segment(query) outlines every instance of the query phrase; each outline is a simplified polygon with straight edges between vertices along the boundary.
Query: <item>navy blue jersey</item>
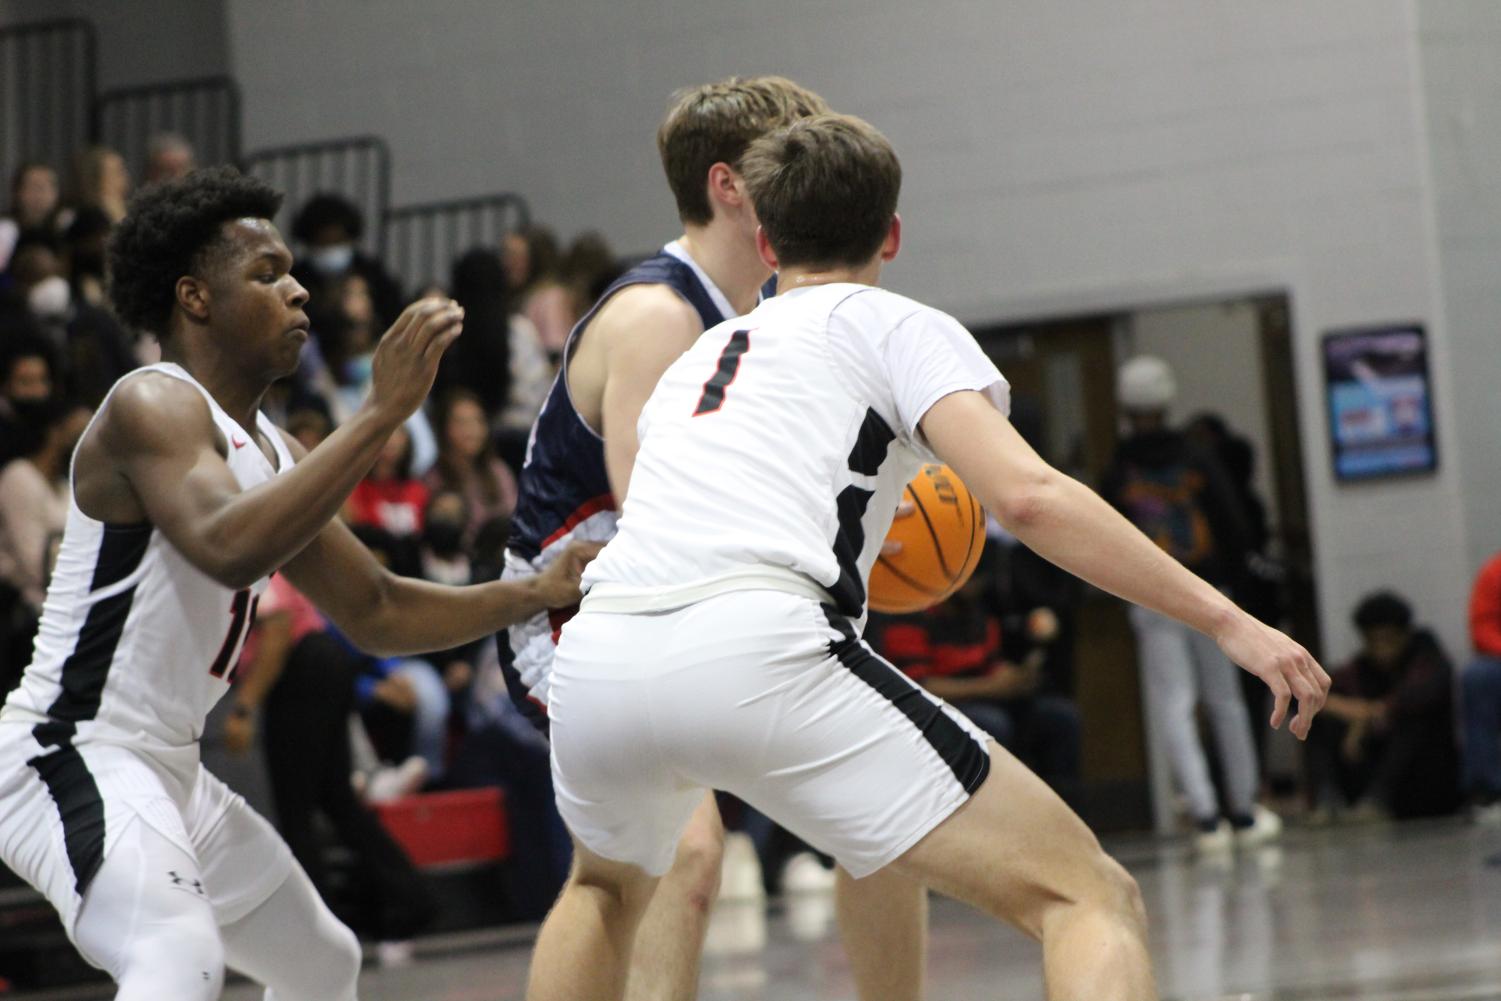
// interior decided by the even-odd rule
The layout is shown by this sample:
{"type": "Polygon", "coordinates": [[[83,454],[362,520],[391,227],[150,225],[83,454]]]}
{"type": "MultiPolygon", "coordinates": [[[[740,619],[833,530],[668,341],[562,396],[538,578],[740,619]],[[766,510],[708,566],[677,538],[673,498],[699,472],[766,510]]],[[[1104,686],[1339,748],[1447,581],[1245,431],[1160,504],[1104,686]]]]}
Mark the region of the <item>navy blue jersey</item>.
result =
{"type": "Polygon", "coordinates": [[[705,330],[727,319],[691,266],[664,250],[630,269],[608,287],[594,307],[574,326],[564,351],[564,364],[531,431],[508,548],[522,559],[533,560],[591,516],[616,509],[608,478],[602,437],[584,421],[573,405],[566,381],[566,367],[581,334],[600,308],[619,290],[635,284],[662,284],[671,288],[697,310],[705,330]]]}

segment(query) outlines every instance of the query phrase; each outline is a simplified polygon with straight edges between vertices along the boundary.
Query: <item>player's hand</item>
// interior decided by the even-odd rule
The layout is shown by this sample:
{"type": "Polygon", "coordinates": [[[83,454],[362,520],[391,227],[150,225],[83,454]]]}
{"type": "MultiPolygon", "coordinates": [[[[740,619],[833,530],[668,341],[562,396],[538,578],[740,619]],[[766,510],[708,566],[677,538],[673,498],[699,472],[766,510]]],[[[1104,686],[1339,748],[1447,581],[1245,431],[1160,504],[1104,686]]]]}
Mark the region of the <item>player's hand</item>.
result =
{"type": "MultiPolygon", "coordinates": [[[[913,503],[904,499],[899,503],[895,514],[894,521],[909,517],[914,513],[916,509],[913,503]]],[[[885,556],[890,556],[900,553],[902,549],[902,543],[888,539],[883,542],[880,555],[885,556]]]]}
{"type": "Polygon", "coordinates": [[[574,541],[536,579],[539,597],[547,608],[566,608],[577,604],[581,598],[579,586],[582,573],[587,565],[602,549],[605,544],[598,542],[574,541]]]}
{"type": "Polygon", "coordinates": [[[373,358],[369,401],[372,406],[397,423],[406,420],[429,395],[442,354],[462,331],[463,310],[452,299],[429,297],[410,304],[380,340],[373,358]]]}
{"type": "Polygon", "coordinates": [[[1306,740],[1314,716],[1324,705],[1330,686],[1330,677],[1303,647],[1279,631],[1263,624],[1241,611],[1232,624],[1216,639],[1223,652],[1234,662],[1266,683],[1274,695],[1274,707],[1270,720],[1272,728],[1279,728],[1286,717],[1292,698],[1298,699],[1298,711],[1291,724],[1291,731],[1299,740],[1306,740]]]}

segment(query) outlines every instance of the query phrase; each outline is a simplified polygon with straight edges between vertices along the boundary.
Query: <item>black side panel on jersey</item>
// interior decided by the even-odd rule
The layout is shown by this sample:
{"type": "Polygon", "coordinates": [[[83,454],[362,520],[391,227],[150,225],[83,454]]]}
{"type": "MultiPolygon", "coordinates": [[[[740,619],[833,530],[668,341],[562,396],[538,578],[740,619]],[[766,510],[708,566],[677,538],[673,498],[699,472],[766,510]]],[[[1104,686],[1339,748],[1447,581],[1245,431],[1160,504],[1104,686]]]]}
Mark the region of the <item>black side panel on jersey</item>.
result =
{"type": "MultiPolygon", "coordinates": [[[[135,588],[131,587],[91,605],[79,633],[73,651],[63,663],[61,671],[61,692],[47,712],[52,719],[72,723],[93,719],[98,711],[107,676],[133,601],[135,588]]],[[[97,590],[128,578],[138,568],[147,548],[153,529],[147,525],[125,527],[105,526],[90,589],[97,590]]]]}
{"type": "Polygon", "coordinates": [[[75,877],[75,889],[82,896],[104,861],[105,829],[104,806],[96,783],[77,749],[65,743],[59,750],[29,760],[28,765],[35,770],[46,786],[57,807],[63,826],[66,852],[75,877]]]}
{"type": "Polygon", "coordinates": [[[825,604],[823,610],[831,626],[842,634],[842,639],[829,642],[830,653],[853,674],[898,709],[910,720],[947,765],[966,792],[973,793],[987,777],[990,765],[988,749],[945,713],[941,704],[936,703],[895,667],[881,658],[859,639],[850,621],[832,606],[825,604]]]}
{"type": "MultiPolygon", "coordinates": [[[[839,527],[833,547],[840,571],[839,579],[829,590],[841,613],[856,619],[863,614],[866,597],[865,585],[858,566],[859,556],[866,543],[862,521],[874,492],[853,484],[844,488],[836,499],[839,527]]],[[[868,409],[848,461],[850,472],[865,476],[876,476],[897,435],[876,411],[868,409]]]]}
{"type": "MultiPolygon", "coordinates": [[[[519,494],[507,547],[523,558],[531,559],[589,514],[614,508],[601,438],[587,426],[574,408],[563,375],[559,373],[533,427],[526,462],[519,476],[519,494]]],[[[630,285],[651,284],[666,285],[694,307],[706,329],[726,320],[691,266],[664,252],[635,265],[608,287],[594,307],[575,326],[565,350],[565,359],[572,356],[581,332],[610,297],[630,285]]]]}

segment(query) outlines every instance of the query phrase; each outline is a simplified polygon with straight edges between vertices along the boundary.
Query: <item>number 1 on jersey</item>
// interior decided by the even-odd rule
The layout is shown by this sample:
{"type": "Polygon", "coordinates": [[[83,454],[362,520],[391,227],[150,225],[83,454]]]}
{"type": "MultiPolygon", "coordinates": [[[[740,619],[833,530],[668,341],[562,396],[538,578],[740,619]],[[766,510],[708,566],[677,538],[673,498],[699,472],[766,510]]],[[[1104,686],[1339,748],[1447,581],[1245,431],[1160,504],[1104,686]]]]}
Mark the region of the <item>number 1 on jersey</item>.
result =
{"type": "Polygon", "coordinates": [[[749,330],[734,331],[719,358],[716,371],[706,383],[693,415],[696,416],[716,412],[723,406],[727,389],[737,376],[742,357],[749,349],[749,330]]]}

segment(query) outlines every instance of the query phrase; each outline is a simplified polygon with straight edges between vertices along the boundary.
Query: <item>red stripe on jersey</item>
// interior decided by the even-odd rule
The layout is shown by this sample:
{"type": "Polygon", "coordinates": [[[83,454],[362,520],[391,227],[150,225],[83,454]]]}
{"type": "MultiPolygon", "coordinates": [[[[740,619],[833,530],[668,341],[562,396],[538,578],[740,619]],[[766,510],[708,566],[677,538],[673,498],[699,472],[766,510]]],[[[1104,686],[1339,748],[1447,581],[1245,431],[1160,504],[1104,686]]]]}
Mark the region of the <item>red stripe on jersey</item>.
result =
{"type": "Polygon", "coordinates": [[[550,609],[547,613],[550,626],[552,639],[555,646],[559,643],[563,626],[575,616],[579,610],[578,604],[566,608],[550,609]]]}
{"type": "Polygon", "coordinates": [[[567,518],[561,526],[544,540],[540,549],[544,550],[571,532],[582,522],[597,513],[615,510],[616,505],[612,494],[602,494],[583,503],[567,518]]]}

